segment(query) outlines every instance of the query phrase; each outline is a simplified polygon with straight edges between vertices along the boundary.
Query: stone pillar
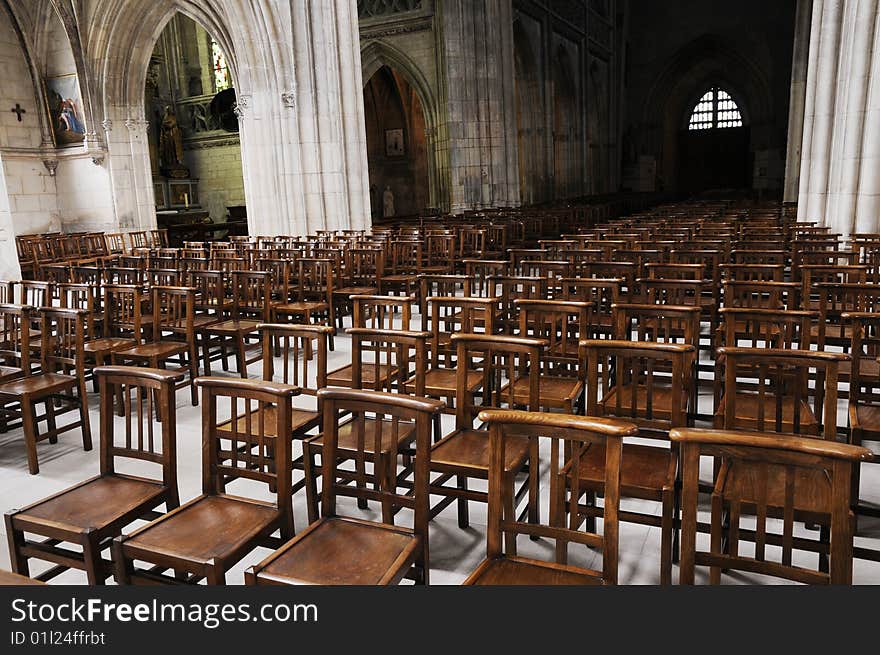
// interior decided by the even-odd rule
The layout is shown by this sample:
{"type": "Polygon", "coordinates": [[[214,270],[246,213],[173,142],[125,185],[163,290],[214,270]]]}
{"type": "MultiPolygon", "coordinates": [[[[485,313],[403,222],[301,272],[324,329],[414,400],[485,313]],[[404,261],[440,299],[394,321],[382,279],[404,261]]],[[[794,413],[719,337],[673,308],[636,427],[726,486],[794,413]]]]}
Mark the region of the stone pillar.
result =
{"type": "Polygon", "coordinates": [[[7,280],[21,280],[21,274],[15,241],[15,234],[6,183],[2,156],[0,156],[0,279],[7,280]]]}
{"type": "Polygon", "coordinates": [[[801,161],[801,149],[804,133],[804,120],[812,11],[813,0],[798,0],[796,12],[796,21],[792,62],[792,74],[789,113],[786,169],[783,201],[788,202],[797,201],[799,177],[801,161]]]}
{"type": "Polygon", "coordinates": [[[814,0],[807,77],[799,188],[798,219],[816,220],[847,236],[853,231],[874,232],[880,230],[879,197],[880,192],[880,129],[877,125],[880,115],[880,33],[877,23],[880,18],[880,0],[814,0]]]}
{"type": "Polygon", "coordinates": [[[516,114],[514,91],[514,62],[511,0],[488,0],[481,2],[466,0],[443,0],[437,3],[439,30],[446,80],[445,96],[446,112],[438,133],[438,148],[448,150],[450,166],[451,211],[496,206],[517,206],[520,200],[517,152],[516,114]]]}

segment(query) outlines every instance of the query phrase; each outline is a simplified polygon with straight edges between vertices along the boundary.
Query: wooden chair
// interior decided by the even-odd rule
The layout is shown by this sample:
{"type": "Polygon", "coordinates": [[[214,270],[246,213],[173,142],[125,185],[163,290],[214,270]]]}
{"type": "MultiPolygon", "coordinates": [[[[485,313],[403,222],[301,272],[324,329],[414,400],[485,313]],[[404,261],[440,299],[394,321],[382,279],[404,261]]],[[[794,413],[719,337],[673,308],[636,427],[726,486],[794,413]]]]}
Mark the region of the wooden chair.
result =
{"type": "Polygon", "coordinates": [[[229,319],[207,324],[202,329],[208,339],[215,338],[220,340],[221,357],[225,360],[230,346],[235,355],[238,373],[243,378],[247,378],[247,365],[262,359],[261,343],[258,333],[258,325],[269,322],[271,310],[271,274],[263,271],[232,271],[233,300],[229,319]],[[248,359],[248,351],[258,351],[248,359]]]}
{"type": "MultiPolygon", "coordinates": [[[[479,419],[488,426],[489,442],[487,556],[462,584],[469,585],[572,585],[617,583],[619,526],[618,517],[621,486],[622,439],[635,433],[637,428],[634,424],[607,419],[566,415],[487,409],[479,413],[479,419]],[[508,498],[507,463],[510,451],[519,448],[521,441],[531,438],[549,441],[550,487],[548,523],[538,525],[519,521],[507,514],[508,498]],[[566,528],[565,515],[566,499],[563,492],[571,453],[578,454],[590,448],[601,449],[605,454],[603,486],[605,490],[606,517],[603,522],[603,534],[566,528]],[[502,534],[513,540],[519,535],[555,540],[557,563],[512,554],[503,547],[502,534]],[[567,564],[569,542],[602,550],[602,569],[598,570],[567,564]]],[[[580,495],[576,480],[570,495],[573,500],[580,495]]]]}
{"type": "Polygon", "coordinates": [[[100,474],[21,509],[9,511],[5,517],[12,566],[15,572],[30,576],[29,559],[53,562],[55,566],[37,575],[37,579],[46,581],[71,568],[85,570],[89,584],[102,584],[112,573],[112,562],[101,555],[126,526],[139,519],[148,520],[158,516],[157,509],[164,504],[167,512],[179,506],[176,459],[176,421],[174,397],[175,384],[182,378],[182,373],[153,369],[109,366],[96,368],[95,373],[100,389],[100,474]],[[117,460],[131,460],[160,468],[161,475],[153,477],[136,476],[117,471],[117,460]],[[114,388],[124,400],[126,420],[118,425],[114,418],[114,388]],[[157,432],[152,419],[154,399],[162,408],[161,414],[166,418],[157,432]],[[65,543],[79,545],[81,553],[65,547],[65,543]],[[26,538],[25,533],[45,537],[43,541],[26,538]],[[124,422],[124,432],[119,429],[124,422]]]}
{"type": "MultiPolygon", "coordinates": [[[[349,328],[352,341],[351,388],[412,394],[418,397],[425,397],[425,371],[427,367],[427,345],[430,333],[398,330],[363,328],[349,328]]],[[[411,430],[404,429],[399,433],[400,440],[383,442],[382,450],[374,451],[369,440],[375,432],[383,432],[383,427],[368,419],[365,424],[367,444],[362,447],[366,456],[379,469],[387,468],[387,460],[394,459],[401,453],[408,459],[413,435],[411,430]]],[[[318,508],[317,479],[320,472],[315,460],[319,454],[323,457],[323,435],[318,435],[307,440],[304,445],[306,495],[310,521],[316,520],[318,508]]],[[[337,457],[355,458],[358,448],[357,435],[352,432],[353,424],[341,427],[337,457]]],[[[438,439],[440,435],[439,419],[434,429],[438,439]]],[[[370,480],[362,475],[358,480],[359,485],[370,480]]]]}
{"type": "Polygon", "coordinates": [[[851,499],[851,475],[854,465],[873,459],[870,451],[856,446],[798,436],[722,430],[676,429],[669,436],[681,448],[682,468],[682,543],[680,584],[695,584],[695,565],[710,566],[709,583],[719,584],[722,570],[739,570],[813,584],[852,584],[853,545],[851,499]],[[722,462],[712,495],[710,550],[698,552],[696,538],[700,457],[704,455],[719,458],[722,462]],[[827,566],[812,571],[793,559],[793,550],[805,546],[803,538],[793,536],[795,520],[809,520],[828,525],[829,538],[822,549],[829,554],[827,566]],[[750,535],[755,543],[753,557],[739,551],[739,540],[750,535]],[[780,562],[768,559],[767,544],[783,547],[780,562]],[[743,513],[756,516],[756,528],[747,530],[741,525],[743,513]],[[772,533],[768,518],[782,518],[782,532],[772,533]]]}
{"type": "MultiPolygon", "coordinates": [[[[850,444],[869,448],[876,455],[880,441],[880,363],[877,359],[880,353],[880,313],[866,312],[847,312],[842,315],[851,332],[851,344],[848,349],[851,357],[851,364],[848,377],[849,385],[849,410],[850,444]]],[[[868,486],[863,494],[861,487],[861,465],[854,468],[852,499],[857,521],[861,516],[880,517],[880,513],[875,504],[867,500],[870,494],[868,486]]],[[[865,546],[854,547],[855,557],[880,562],[880,550],[865,546]]],[[[846,369],[846,362],[842,362],[841,368],[846,369]]]]}
{"type": "Polygon", "coordinates": [[[589,338],[613,338],[614,331],[613,310],[613,305],[623,301],[621,291],[624,281],[620,278],[607,279],[595,278],[566,278],[559,281],[562,289],[561,299],[571,301],[592,302],[593,306],[592,318],[589,338]]]}
{"type": "MultiPolygon", "coordinates": [[[[328,325],[335,328],[335,312],[333,297],[335,275],[332,259],[302,258],[297,262],[298,272],[296,289],[290,292],[295,301],[272,306],[272,321],[277,322],[283,317],[290,317],[294,322],[328,325]]],[[[334,349],[332,334],[330,340],[330,351],[334,349]]]]}
{"type": "MultiPolygon", "coordinates": [[[[318,390],[327,386],[327,360],[328,338],[334,329],[328,326],[293,324],[261,324],[259,329],[263,342],[263,380],[296,386],[299,390],[299,395],[311,397],[316,402],[318,390]],[[277,345],[281,365],[276,367],[273,344],[277,345]]],[[[302,442],[321,423],[321,408],[308,406],[297,407],[295,403],[291,410],[289,427],[287,432],[293,440],[302,442]]],[[[277,405],[259,405],[252,412],[239,415],[237,429],[240,432],[249,430],[251,426],[266,425],[266,438],[278,438],[275,432],[277,405]]],[[[305,447],[303,443],[300,455],[291,460],[293,470],[304,471],[305,447]]],[[[218,433],[230,432],[232,428],[232,419],[217,425],[218,433]]],[[[291,489],[294,494],[305,486],[307,480],[303,478],[292,483],[291,489]]]]}
{"type": "MultiPolygon", "coordinates": [[[[30,332],[31,316],[36,312],[35,308],[26,305],[8,304],[0,304],[0,383],[28,376],[32,373],[31,363],[30,332]]],[[[8,426],[2,424],[4,431],[8,426]]]]}
{"type": "MultiPolygon", "coordinates": [[[[638,437],[654,440],[656,445],[648,443],[624,443],[621,467],[621,493],[623,497],[653,501],[661,504],[660,514],[640,511],[627,511],[620,514],[621,520],[661,528],[660,574],[662,584],[671,584],[671,571],[677,548],[677,499],[675,491],[678,453],[667,444],[669,429],[676,427],[687,427],[696,408],[692,406],[695,348],[692,344],[637,342],[610,340],[583,340],[581,344],[581,358],[586,384],[587,399],[585,412],[587,416],[616,418],[634,423],[639,427],[638,437]]],[[[589,530],[597,517],[603,517],[604,510],[596,505],[596,496],[603,492],[604,454],[600,449],[590,448],[579,460],[577,485],[583,497],[578,496],[569,516],[570,526],[575,527],[586,518],[589,530]]]]}
{"type": "Polygon", "coordinates": [[[294,534],[291,487],[291,445],[287,426],[291,423],[292,400],[299,390],[291,385],[231,378],[201,377],[195,383],[202,388],[202,495],[127,535],[118,536],[112,543],[116,583],[195,583],[203,579],[209,584],[224,584],[228,570],[257,546],[278,546],[294,534]],[[250,424],[245,431],[237,431],[239,417],[269,406],[277,407],[272,433],[286,435],[281,439],[269,436],[268,423],[250,424]],[[249,496],[227,494],[226,487],[238,481],[266,484],[275,501],[266,501],[249,496]],[[232,431],[218,430],[218,406],[222,397],[228,399],[232,431]],[[135,567],[135,561],[144,562],[146,567],[135,567]],[[174,577],[163,573],[169,569],[174,571],[174,577]],[[280,539],[271,535],[280,530],[280,539]]]}
{"type": "MultiPolygon", "coordinates": [[[[517,409],[522,407],[514,398],[512,385],[502,386],[502,373],[509,380],[517,380],[523,375],[529,378],[529,392],[525,409],[529,411],[539,411],[540,358],[547,342],[537,339],[483,334],[457,333],[452,335],[451,341],[457,352],[455,410],[456,416],[455,429],[432,446],[430,470],[438,475],[431,481],[431,494],[444,496],[431,510],[432,518],[457,500],[458,527],[467,528],[469,524],[468,505],[469,501],[488,502],[487,493],[468,488],[468,478],[487,480],[489,467],[486,430],[474,429],[474,420],[479,411],[469,390],[471,376],[477,372],[482,378],[479,388],[482,392],[482,409],[488,407],[517,409]],[[446,483],[454,479],[455,487],[446,483]]],[[[539,461],[536,439],[518,440],[516,449],[511,449],[506,466],[506,508],[512,518],[518,502],[528,493],[527,513],[530,522],[538,521],[538,473],[539,461]],[[515,476],[527,471],[527,478],[518,490],[514,489],[515,476]]]]}
{"type": "Polygon", "coordinates": [[[6,381],[0,385],[0,403],[4,413],[21,419],[27,453],[29,473],[39,473],[36,444],[43,439],[55,443],[59,434],[81,428],[84,450],[91,450],[92,444],[86,390],[84,340],[86,329],[87,312],[83,310],[48,308],[41,308],[41,372],[6,381]],[[60,427],[55,423],[58,414],[78,410],[79,419],[60,427]],[[36,409],[39,404],[45,404],[45,413],[38,416],[36,409]],[[41,434],[39,426],[42,421],[47,422],[47,430],[41,434]]]}
{"type": "Polygon", "coordinates": [[[429,457],[431,424],[442,408],[443,402],[394,394],[356,390],[324,389],[319,392],[323,416],[323,480],[321,518],[312,522],[305,530],[245,574],[247,584],[335,584],[392,585],[409,576],[418,584],[429,584],[428,524],[429,520],[429,457]],[[415,468],[411,486],[401,494],[395,458],[388,459],[384,469],[376,472],[377,484],[374,488],[345,484],[346,475],[340,475],[342,431],[346,426],[356,436],[354,461],[362,462],[368,457],[367,448],[380,453],[383,441],[397,442],[402,430],[412,430],[415,447],[415,468]],[[383,522],[364,520],[343,512],[338,501],[340,497],[377,500],[383,507],[383,522]],[[394,515],[401,507],[412,510],[412,528],[394,525],[394,515]],[[386,427],[368,435],[367,422],[386,427]]]}
{"type": "Polygon", "coordinates": [[[382,284],[382,279],[384,272],[384,252],[381,248],[371,247],[350,247],[345,252],[343,271],[338,271],[340,284],[334,287],[332,294],[333,301],[336,306],[335,313],[338,322],[338,327],[342,328],[342,318],[350,312],[349,308],[355,303],[352,297],[362,295],[374,295],[378,294],[382,284]]]}
{"type": "Polygon", "coordinates": [[[133,249],[138,248],[148,247],[148,232],[145,230],[139,230],[126,233],[128,238],[128,244],[127,252],[131,252],[133,249]]]}
{"type": "MultiPolygon", "coordinates": [[[[411,322],[411,307],[416,298],[408,296],[351,295],[350,299],[353,306],[352,327],[409,331],[411,322]]],[[[368,388],[378,384],[377,388],[383,388],[394,372],[381,366],[378,368],[366,367],[363,372],[363,384],[368,388]],[[373,379],[374,374],[379,377],[373,379]]],[[[352,364],[347,364],[328,372],[327,382],[331,386],[352,387],[353,381],[352,364]]]]}
{"type": "Polygon", "coordinates": [[[211,362],[219,359],[224,370],[228,370],[228,362],[221,348],[222,339],[218,336],[213,336],[206,330],[209,326],[220,322],[228,318],[231,311],[233,302],[226,294],[226,276],[217,271],[197,270],[190,270],[182,275],[181,280],[185,285],[195,289],[193,326],[200,349],[205,375],[211,375],[211,362]]]}
{"type": "Polygon", "coordinates": [[[152,335],[150,340],[127,349],[113,352],[112,357],[115,364],[124,364],[128,362],[153,368],[166,368],[166,363],[173,362],[179,366],[179,370],[188,372],[189,377],[179,380],[179,387],[189,386],[191,391],[191,401],[193,406],[198,405],[198,396],[194,382],[198,374],[198,365],[197,346],[194,325],[195,290],[189,287],[154,286],[152,290],[152,335]]]}
{"type": "MultiPolygon", "coordinates": [[[[446,398],[446,407],[455,410],[457,394],[457,364],[456,349],[452,344],[452,335],[457,332],[476,333],[488,320],[491,325],[495,322],[495,312],[498,302],[498,298],[480,298],[449,296],[427,298],[431,318],[430,331],[430,361],[424,376],[426,395],[437,398],[446,398]]],[[[471,396],[480,384],[481,376],[476,370],[466,373],[465,392],[471,396]]],[[[414,381],[408,381],[407,392],[413,393],[414,381]]]]}
{"type": "MultiPolygon", "coordinates": [[[[583,379],[579,372],[579,341],[589,336],[591,321],[592,303],[572,301],[519,299],[514,301],[519,318],[518,336],[544,340],[548,344],[542,355],[539,385],[539,404],[545,410],[557,409],[572,415],[583,402],[583,379]]],[[[529,397],[528,378],[522,377],[513,383],[514,400],[519,404],[526,405],[529,397]]]]}
{"type": "MultiPolygon", "coordinates": [[[[547,279],[539,277],[509,276],[499,276],[492,275],[487,278],[486,297],[497,298],[499,301],[492,333],[515,334],[519,327],[519,307],[516,302],[521,299],[534,300],[546,300],[548,296],[547,291],[547,279]]],[[[482,319],[477,324],[484,328],[482,319]]]]}

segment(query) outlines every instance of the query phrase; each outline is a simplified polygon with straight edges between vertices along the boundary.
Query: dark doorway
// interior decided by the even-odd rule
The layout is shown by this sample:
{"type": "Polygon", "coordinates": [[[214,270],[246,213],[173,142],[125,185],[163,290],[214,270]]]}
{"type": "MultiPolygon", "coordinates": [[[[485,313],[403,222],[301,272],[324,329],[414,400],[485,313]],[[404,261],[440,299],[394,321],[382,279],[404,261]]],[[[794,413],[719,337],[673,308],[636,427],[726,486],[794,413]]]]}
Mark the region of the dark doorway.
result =
{"type": "Polygon", "coordinates": [[[689,193],[696,193],[711,189],[739,189],[751,187],[750,128],[745,126],[732,128],[704,130],[684,130],[680,133],[679,146],[678,180],[680,190],[689,193]]]}

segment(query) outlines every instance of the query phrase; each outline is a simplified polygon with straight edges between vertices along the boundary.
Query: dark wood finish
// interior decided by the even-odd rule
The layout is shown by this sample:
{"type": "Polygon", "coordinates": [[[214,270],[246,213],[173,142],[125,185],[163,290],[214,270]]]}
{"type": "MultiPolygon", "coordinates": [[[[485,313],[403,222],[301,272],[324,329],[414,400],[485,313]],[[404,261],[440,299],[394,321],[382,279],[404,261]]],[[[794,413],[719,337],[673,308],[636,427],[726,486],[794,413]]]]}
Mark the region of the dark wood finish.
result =
{"type": "Polygon", "coordinates": [[[357,390],[326,389],[319,391],[323,414],[323,480],[321,517],[265,560],[246,572],[247,584],[338,584],[391,585],[409,577],[419,584],[429,584],[428,524],[429,520],[429,454],[431,425],[442,409],[443,402],[394,394],[357,390]],[[403,431],[411,432],[415,448],[415,465],[412,482],[402,493],[394,457],[385,462],[373,488],[345,483],[350,473],[341,471],[340,463],[347,460],[362,464],[369,451],[380,452],[385,441],[398,442],[403,431]],[[383,522],[365,520],[343,514],[338,510],[337,497],[377,500],[383,507],[383,522]],[[395,525],[394,516],[399,508],[412,509],[412,527],[395,525]],[[342,445],[346,428],[357,436],[353,456],[342,445]],[[370,431],[367,422],[379,427],[370,431]]]}
{"type": "Polygon", "coordinates": [[[24,508],[8,512],[5,517],[12,566],[16,573],[29,576],[29,559],[37,559],[52,562],[56,565],[37,577],[41,580],[48,580],[70,568],[85,570],[89,584],[103,584],[112,571],[112,563],[101,554],[108,549],[111,539],[136,520],[154,518],[162,504],[168,512],[179,505],[176,462],[176,419],[174,397],[175,384],[183,377],[180,373],[153,369],[110,366],[94,369],[100,392],[100,474],[24,508]],[[117,460],[133,460],[149,463],[159,468],[161,475],[154,477],[134,476],[116,471],[117,460]],[[118,424],[114,419],[114,388],[123,399],[126,419],[118,424]],[[162,406],[161,414],[166,418],[158,431],[152,420],[154,402],[162,406]],[[82,550],[78,553],[65,544],[78,545],[82,550]],[[124,432],[118,428],[124,423],[124,432]]]}
{"type": "Polygon", "coordinates": [[[635,424],[606,419],[566,415],[488,409],[479,413],[479,419],[488,426],[489,442],[487,557],[468,577],[463,585],[616,584],[618,567],[618,518],[621,484],[622,438],[637,433],[635,424]],[[508,514],[508,450],[518,448],[523,439],[549,440],[550,480],[548,519],[546,524],[525,523],[508,514]],[[564,492],[570,452],[576,457],[589,448],[601,448],[605,454],[603,486],[605,493],[606,518],[603,522],[603,534],[566,527],[566,503],[574,503],[580,494],[576,479],[568,501],[564,492]],[[556,543],[557,563],[516,556],[510,547],[518,535],[550,539],[556,543]],[[592,570],[565,564],[569,542],[599,549],[602,554],[602,570],[592,570]],[[504,538],[509,546],[504,548],[504,538]]]}
{"type": "Polygon", "coordinates": [[[720,584],[722,570],[739,570],[813,584],[852,584],[852,547],[851,476],[853,465],[873,459],[871,452],[861,447],[802,437],[721,430],[677,429],[671,431],[670,438],[682,448],[682,544],[680,584],[695,584],[695,566],[710,566],[710,583],[720,584]],[[722,463],[712,495],[710,550],[697,550],[696,537],[700,458],[704,455],[720,458],[722,463]],[[793,549],[805,547],[804,539],[794,537],[794,521],[806,519],[826,524],[829,538],[821,547],[821,552],[827,553],[827,562],[813,570],[793,564],[793,549]],[[739,540],[749,536],[755,543],[754,557],[739,551],[739,540]],[[756,516],[756,530],[747,530],[740,525],[743,513],[756,516]],[[780,561],[769,560],[767,545],[783,546],[780,561]],[[771,533],[767,518],[782,518],[782,533],[771,533]]]}
{"type": "Polygon", "coordinates": [[[292,409],[292,398],[299,392],[296,386],[233,378],[200,377],[195,383],[202,389],[202,494],[181,506],[131,533],[113,539],[113,554],[116,581],[120,584],[141,583],[194,583],[204,579],[210,584],[224,584],[228,569],[258,546],[277,546],[280,542],[272,534],[279,530],[281,542],[294,534],[291,487],[291,440],[287,435],[292,409]],[[271,502],[225,493],[226,488],[239,480],[263,483],[276,498],[271,502]],[[237,429],[239,418],[267,406],[275,406],[275,420],[271,431],[276,435],[283,434],[286,438],[271,437],[266,424],[249,425],[243,432],[237,429]],[[218,430],[218,406],[221,398],[228,399],[232,430],[218,430]],[[135,560],[145,563],[147,567],[135,567],[135,560]],[[173,576],[164,573],[173,569],[173,576]]]}

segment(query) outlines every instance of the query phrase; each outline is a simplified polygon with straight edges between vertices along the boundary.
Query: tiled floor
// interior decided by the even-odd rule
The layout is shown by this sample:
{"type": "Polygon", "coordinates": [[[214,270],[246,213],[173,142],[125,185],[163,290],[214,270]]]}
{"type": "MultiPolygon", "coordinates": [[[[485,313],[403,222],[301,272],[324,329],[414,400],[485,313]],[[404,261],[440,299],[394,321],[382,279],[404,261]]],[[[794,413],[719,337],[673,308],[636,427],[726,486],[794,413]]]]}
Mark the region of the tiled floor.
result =
{"type": "MultiPolygon", "coordinates": [[[[25,452],[20,429],[0,435],[0,510],[21,507],[98,473],[98,396],[89,397],[95,450],[83,452],[78,430],[62,435],[57,444],[41,443],[38,448],[41,472],[35,476],[28,475],[25,452]]],[[[430,526],[431,584],[459,584],[483,557],[485,548],[485,506],[471,502],[471,527],[465,530],[458,528],[454,506],[447,508],[430,526]]],[[[623,523],[620,530],[619,581],[624,584],[659,584],[660,529],[623,523]]],[[[200,410],[190,405],[188,390],[180,390],[177,396],[178,426],[178,460],[181,500],[185,501],[199,494],[201,485],[200,410]]],[[[854,584],[880,584],[880,563],[856,560],[854,567],[854,584]]],[[[870,499],[880,506],[880,466],[865,466],[862,483],[870,499]]],[[[857,543],[880,549],[880,520],[861,522],[857,543]]],[[[329,355],[330,370],[350,360],[349,340],[341,334],[336,340],[336,350],[329,355]]],[[[265,557],[268,551],[258,550],[239,563],[227,577],[229,584],[243,583],[243,569],[265,557]]],[[[601,557],[591,550],[572,548],[571,563],[598,566],[601,557]]],[[[298,492],[294,499],[296,527],[300,529],[307,524],[303,492],[298,492]]],[[[549,543],[520,540],[521,554],[549,553],[549,543]]],[[[726,577],[725,582],[736,584],[775,583],[752,575],[735,574],[726,577]]],[[[69,571],[54,579],[53,583],[85,584],[85,575],[77,571],[69,571]]],[[[644,501],[623,501],[627,507],[659,512],[659,506],[644,501]]],[[[700,409],[706,413],[712,408],[711,388],[701,390],[700,409]]],[[[0,568],[9,568],[9,557],[6,548],[0,548],[0,568]]],[[[259,364],[249,367],[250,377],[260,377],[261,371],[259,364]]],[[[444,429],[451,429],[453,417],[444,416],[444,429]]],[[[39,572],[46,565],[33,562],[31,572],[39,572]]],[[[706,580],[704,572],[700,572],[699,583],[706,580]]],[[[677,582],[678,572],[674,566],[673,580],[677,582]]],[[[296,402],[309,402],[301,396],[296,402]]],[[[265,497],[270,498],[267,490],[262,490],[265,497]]]]}

